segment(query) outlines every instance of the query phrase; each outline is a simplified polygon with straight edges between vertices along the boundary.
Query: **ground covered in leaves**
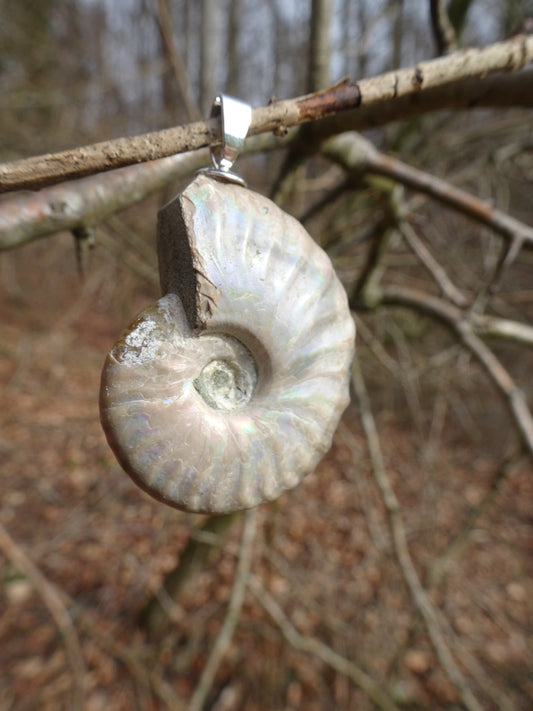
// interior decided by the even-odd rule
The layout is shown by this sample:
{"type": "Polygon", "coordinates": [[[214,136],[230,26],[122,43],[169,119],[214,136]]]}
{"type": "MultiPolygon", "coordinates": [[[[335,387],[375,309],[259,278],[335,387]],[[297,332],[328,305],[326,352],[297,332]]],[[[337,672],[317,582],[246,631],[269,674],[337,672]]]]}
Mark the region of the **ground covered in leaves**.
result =
{"type": "MultiPolygon", "coordinates": [[[[0,549],[0,711],[73,709],[77,688],[84,711],[150,711],[186,708],[227,612],[242,526],[238,518],[214,547],[206,565],[184,587],[161,634],[151,636],[138,618],[205,519],[177,512],[155,502],[135,487],[115,462],[100,429],[97,404],[100,372],[105,354],[122,327],[157,294],[156,288],[139,288],[129,273],[98,247],[83,281],[77,277],[70,235],[60,235],[2,256],[0,278],[0,523],[7,534],[0,549]],[[35,564],[43,577],[32,579],[20,568],[17,551],[35,564]],[[67,615],[54,616],[47,591],[52,588],[67,615]],[[73,658],[71,639],[78,640],[81,658],[73,658]]],[[[269,709],[375,709],[360,686],[328,661],[327,648],[373,677],[398,709],[459,709],[462,702],[431,642],[421,613],[409,591],[392,544],[388,520],[374,480],[356,408],[349,408],[330,453],[297,490],[260,509],[251,572],[256,585],[279,605],[287,624],[273,618],[259,597],[249,588],[236,631],[217,674],[205,708],[250,711],[269,709]],[[288,628],[298,630],[299,650],[286,638],[288,628]]],[[[361,355],[375,409],[388,475],[401,504],[402,521],[415,567],[433,605],[441,635],[484,710],[528,711],[533,706],[533,481],[530,462],[521,455],[505,408],[473,364],[455,359],[444,384],[439,370],[439,392],[447,393],[441,409],[428,403],[428,424],[413,425],[402,389],[361,343],[361,355]]]]}

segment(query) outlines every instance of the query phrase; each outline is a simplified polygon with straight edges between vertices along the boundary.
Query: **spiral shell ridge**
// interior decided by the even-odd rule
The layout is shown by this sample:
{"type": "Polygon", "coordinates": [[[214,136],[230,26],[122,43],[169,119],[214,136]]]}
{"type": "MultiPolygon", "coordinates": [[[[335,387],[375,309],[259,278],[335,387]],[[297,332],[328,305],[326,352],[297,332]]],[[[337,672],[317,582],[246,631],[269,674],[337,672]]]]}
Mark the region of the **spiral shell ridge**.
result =
{"type": "Polygon", "coordinates": [[[100,403],[101,418],[108,441],[123,467],[140,486],[159,499],[185,510],[227,513],[274,499],[312,470],[331,445],[333,433],[348,402],[348,370],[353,355],[354,327],[343,289],[328,258],[299,223],[267,199],[244,188],[198,176],[183,193],[161,211],[158,249],[162,290],[165,295],[155,305],[145,310],[110,351],[103,370],[100,403]]]}

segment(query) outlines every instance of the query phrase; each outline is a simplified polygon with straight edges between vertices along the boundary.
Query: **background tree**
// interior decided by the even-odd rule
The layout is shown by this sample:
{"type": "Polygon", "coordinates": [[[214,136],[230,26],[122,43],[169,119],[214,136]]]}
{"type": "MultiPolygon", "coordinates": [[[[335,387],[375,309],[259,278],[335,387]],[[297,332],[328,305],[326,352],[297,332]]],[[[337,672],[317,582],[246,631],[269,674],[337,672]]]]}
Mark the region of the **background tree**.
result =
{"type": "Polygon", "coordinates": [[[533,420],[531,414],[532,270],[533,82],[530,28],[532,2],[479,0],[422,3],[418,0],[256,1],[82,0],[42,3],[0,0],[0,87],[2,91],[0,185],[13,191],[0,196],[1,429],[0,580],[0,708],[171,709],[527,709],[531,706],[533,657],[531,556],[533,420]],[[251,185],[297,216],[329,254],[346,288],[358,328],[358,352],[353,371],[353,396],[330,453],[298,489],[244,516],[208,518],[167,509],[137,490],[115,463],[99,428],[96,399],[103,357],[125,323],[158,295],[155,243],[155,211],[209,161],[206,149],[104,172],[57,184],[69,164],[76,176],[77,147],[99,141],[133,137],[92,151],[96,158],[135,163],[136,135],[186,125],[149,139],[169,153],[188,144],[208,146],[216,127],[203,121],[215,93],[224,89],[255,105],[253,133],[238,167],[251,185]],[[74,148],[34,193],[20,159],[74,148]],[[294,99],[348,75],[352,82],[302,101],[294,99]],[[453,54],[454,47],[487,47],[485,53],[453,54]],[[442,64],[420,64],[443,53],[442,64]]]}

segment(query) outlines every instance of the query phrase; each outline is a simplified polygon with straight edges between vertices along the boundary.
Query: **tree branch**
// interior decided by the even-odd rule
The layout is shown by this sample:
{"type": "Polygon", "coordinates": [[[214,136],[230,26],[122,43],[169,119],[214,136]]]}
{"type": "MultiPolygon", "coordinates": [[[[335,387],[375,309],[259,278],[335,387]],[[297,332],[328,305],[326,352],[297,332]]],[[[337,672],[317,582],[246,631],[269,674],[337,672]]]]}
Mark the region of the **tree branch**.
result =
{"type": "Polygon", "coordinates": [[[448,276],[445,270],[435,257],[431,253],[419,237],[410,223],[405,220],[400,220],[398,226],[400,232],[405,240],[439,286],[443,294],[454,304],[459,307],[466,307],[468,302],[465,296],[455,285],[448,276]]]}
{"type": "Polygon", "coordinates": [[[526,242],[533,245],[533,228],[502,211],[495,208],[488,202],[451,184],[444,180],[424,171],[413,167],[393,157],[380,152],[366,139],[354,132],[329,140],[323,147],[324,153],[350,171],[356,171],[357,175],[364,173],[372,173],[390,178],[405,186],[434,198],[482,224],[491,228],[506,238],[511,244],[518,239],[520,245],[526,242]]]}
{"type": "Polygon", "coordinates": [[[475,331],[478,336],[491,337],[513,341],[520,344],[533,347],[533,326],[519,322],[487,315],[475,313],[471,313],[470,318],[475,331]]]}
{"type": "MultiPolygon", "coordinates": [[[[282,135],[288,127],[322,119],[352,109],[357,109],[356,113],[403,99],[418,101],[425,93],[466,79],[485,77],[492,73],[516,71],[533,61],[533,36],[520,35],[505,42],[497,43],[482,49],[468,49],[405,69],[391,72],[355,83],[344,82],[322,92],[278,102],[254,110],[249,136],[272,131],[282,135]]],[[[35,188],[132,164],[156,159],[210,145],[218,139],[218,122],[212,119],[129,138],[120,138],[62,152],[12,162],[0,166],[0,192],[28,188],[35,188]]],[[[527,101],[533,101],[530,84],[527,101]]],[[[525,101],[523,94],[518,103],[525,101]]],[[[469,96],[468,105],[473,105],[469,96]]],[[[365,121],[371,121],[368,114],[365,121]]]]}
{"type": "MultiPolygon", "coordinates": [[[[525,394],[517,385],[492,351],[477,335],[476,330],[485,331],[492,320],[494,328],[493,334],[498,329],[502,335],[502,320],[482,317],[478,326],[479,317],[471,316],[466,312],[439,298],[408,287],[396,286],[383,287],[380,303],[384,304],[409,307],[439,320],[456,334],[482,365],[491,379],[506,399],[512,416],[525,444],[531,455],[533,455],[533,417],[528,407],[525,394]]],[[[530,327],[525,326],[530,339],[532,334],[530,327]]],[[[508,327],[512,322],[504,322],[508,327]]]]}
{"type": "Polygon", "coordinates": [[[113,214],[159,190],[173,180],[188,175],[208,163],[208,150],[193,153],[177,155],[140,165],[129,166],[103,175],[98,175],[44,189],[36,193],[22,194],[0,203],[0,251],[14,248],[39,238],[64,230],[72,230],[78,227],[94,225],[113,214]]]}
{"type": "Polygon", "coordinates": [[[495,208],[486,201],[441,179],[436,176],[408,165],[394,158],[379,152],[369,169],[370,171],[399,181],[406,186],[430,196],[494,230],[512,242],[517,236],[524,242],[533,243],[533,228],[502,211],[495,208]]]}
{"type": "MultiPolygon", "coordinates": [[[[472,535],[476,528],[476,523],[489,508],[501,490],[503,484],[512,474],[523,457],[523,452],[520,448],[511,455],[507,456],[497,467],[492,477],[488,487],[481,501],[471,509],[461,529],[457,532],[441,554],[431,562],[427,575],[428,583],[431,588],[438,587],[452,560],[457,560],[468,545],[472,540],[472,535]]],[[[501,700],[499,706],[503,706],[501,700]]]]}
{"type": "Polygon", "coordinates": [[[304,636],[297,630],[276,601],[264,588],[257,578],[252,578],[250,587],[256,598],[272,619],[287,642],[293,647],[298,650],[316,657],[328,666],[348,678],[366,694],[376,706],[384,711],[399,711],[398,707],[378,683],[354,662],[343,657],[318,639],[304,636]]]}
{"type": "MultiPolygon", "coordinates": [[[[336,134],[354,130],[359,131],[386,125],[396,121],[405,121],[433,111],[448,110],[469,110],[485,108],[533,107],[533,69],[529,68],[511,75],[501,73],[486,77],[465,79],[448,84],[443,84],[430,89],[400,97],[392,97],[370,106],[362,106],[357,109],[339,113],[316,123],[314,127],[314,136],[318,140],[324,140],[336,134]]],[[[310,152],[310,148],[303,143],[298,147],[303,151],[310,152]]]]}
{"type": "Polygon", "coordinates": [[[398,563],[413,600],[423,619],[435,651],[446,674],[458,690],[465,707],[471,711],[482,711],[480,704],[474,696],[466,680],[455,661],[441,631],[437,613],[421,583],[410,553],[399,504],[386,471],[377,430],[371,409],[370,402],[356,354],[352,372],[352,380],[360,412],[363,427],[367,441],[374,479],[380,491],[387,513],[392,540],[398,563]]]}
{"type": "Polygon", "coordinates": [[[79,639],[71,618],[67,609],[54,585],[50,582],[11,537],[7,530],[0,523],[0,548],[16,568],[26,576],[48,609],[58,628],[63,638],[67,655],[67,662],[71,666],[73,674],[73,688],[71,704],[72,711],[82,711],[84,704],[84,688],[85,664],[79,639]]]}
{"type": "MultiPolygon", "coordinates": [[[[188,176],[209,163],[209,154],[207,148],[193,152],[176,155],[138,165],[134,165],[43,189],[38,192],[26,192],[0,201],[0,251],[15,248],[33,240],[64,230],[72,230],[94,226],[111,215],[135,203],[160,190],[171,182],[188,176]]],[[[246,144],[244,154],[270,150],[277,141],[273,136],[254,137],[246,144]]],[[[289,143],[289,137],[282,142],[289,143]]]]}
{"type": "Polygon", "coordinates": [[[110,252],[115,255],[118,261],[124,263],[131,272],[151,284],[157,286],[160,284],[159,275],[156,267],[151,265],[148,261],[137,255],[128,244],[126,250],[123,245],[103,227],[99,227],[94,232],[95,242],[102,246],[110,252]]]}
{"type": "Polygon", "coordinates": [[[245,512],[243,530],[239,555],[230,599],[226,616],[203,671],[199,682],[195,690],[188,707],[188,711],[202,711],[219,666],[231,642],[232,637],[239,619],[250,574],[252,563],[252,553],[256,527],[257,509],[245,512]]]}

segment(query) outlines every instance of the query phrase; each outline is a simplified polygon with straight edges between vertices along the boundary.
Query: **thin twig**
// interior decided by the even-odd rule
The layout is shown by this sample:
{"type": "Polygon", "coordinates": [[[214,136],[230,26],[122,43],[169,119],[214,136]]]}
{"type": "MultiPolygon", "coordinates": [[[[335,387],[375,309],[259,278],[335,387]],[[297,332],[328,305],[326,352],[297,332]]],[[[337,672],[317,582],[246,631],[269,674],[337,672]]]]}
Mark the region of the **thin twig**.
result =
{"type": "Polygon", "coordinates": [[[458,690],[465,707],[470,711],[482,711],[482,707],[473,694],[465,678],[457,665],[445,640],[439,624],[437,613],[422,585],[409,551],[400,505],[388,477],[384,462],[378,433],[371,409],[370,402],[357,356],[353,360],[352,381],[367,442],[373,476],[380,492],[386,509],[393,545],[398,563],[413,600],[423,619],[428,633],[438,658],[446,674],[458,690]]]}
{"type": "Polygon", "coordinates": [[[43,574],[14,540],[1,523],[0,526],[0,547],[6,556],[16,568],[26,576],[48,609],[62,636],[65,644],[67,661],[72,670],[73,678],[72,698],[70,708],[74,711],[81,711],[84,707],[84,678],[86,670],[80,643],[77,633],[68,611],[55,587],[43,574]]]}
{"type": "Polygon", "coordinates": [[[518,256],[523,246],[524,238],[522,234],[515,234],[508,243],[504,245],[499,259],[493,274],[484,289],[486,295],[480,294],[478,298],[488,297],[496,292],[504,277],[506,276],[509,269],[518,256]]]}
{"type": "Polygon", "coordinates": [[[503,484],[511,475],[523,458],[523,452],[520,448],[498,465],[494,473],[487,489],[481,501],[470,511],[464,524],[449,543],[439,557],[433,560],[427,574],[428,583],[433,589],[439,585],[451,562],[459,557],[469,543],[477,522],[489,508],[500,491],[503,484]]]}
{"type": "MultiPolygon", "coordinates": [[[[359,110],[414,97],[468,78],[487,77],[491,73],[516,71],[533,61],[533,36],[519,35],[509,40],[480,49],[462,50],[451,55],[354,83],[343,82],[327,90],[254,109],[249,136],[272,131],[282,136],[289,127],[315,121],[354,109],[359,110]]],[[[210,145],[219,137],[219,122],[213,119],[137,136],[112,140],[61,152],[0,165],[0,192],[19,189],[40,187],[66,180],[196,149],[210,145]]]]}
{"type": "Polygon", "coordinates": [[[143,647],[138,645],[133,647],[127,643],[122,642],[114,635],[114,631],[106,631],[104,626],[96,624],[94,615],[78,601],[75,601],[62,589],[59,593],[64,606],[76,608],[76,623],[82,631],[115,659],[128,668],[132,678],[136,680],[138,687],[149,702],[148,694],[151,690],[160,701],[173,711],[183,711],[185,705],[180,703],[173,688],[164,679],[159,665],[151,669],[150,661],[152,657],[152,652],[148,646],[143,647]]]}
{"type": "MultiPolygon", "coordinates": [[[[468,313],[439,298],[409,287],[395,286],[387,286],[382,292],[380,303],[385,304],[409,307],[439,320],[458,335],[464,345],[480,362],[493,382],[506,399],[513,419],[529,451],[533,456],[533,417],[524,394],[492,351],[477,335],[476,330],[479,319],[474,315],[470,318],[468,313]]],[[[496,326],[500,320],[495,318],[492,323],[496,326]]],[[[500,335],[504,334],[500,323],[500,335]]],[[[531,327],[523,326],[528,332],[531,327]]]]}
{"type": "Polygon", "coordinates": [[[188,707],[188,711],[202,711],[205,703],[214,681],[219,666],[228,649],[236,627],[238,623],[251,570],[253,545],[255,538],[257,515],[257,509],[246,511],[238,561],[233,584],[230,600],[225,618],[188,707]]]}
{"type": "Polygon", "coordinates": [[[386,202],[386,215],[382,223],[382,229],[375,232],[366,256],[365,264],[361,270],[354,288],[353,300],[367,308],[372,308],[379,299],[381,295],[380,281],[385,269],[384,258],[387,253],[390,242],[395,233],[395,226],[403,202],[401,193],[402,189],[400,185],[392,185],[390,191],[385,194],[386,202]]]}
{"type": "Polygon", "coordinates": [[[157,21],[161,36],[162,42],[175,78],[179,88],[187,114],[189,120],[194,121],[198,121],[202,118],[197,103],[194,98],[191,86],[189,81],[185,64],[177,46],[172,29],[172,24],[168,0],[152,0],[155,7],[157,21]]]}
{"type": "Polygon", "coordinates": [[[352,311],[352,316],[354,319],[356,326],[357,339],[361,338],[369,348],[373,355],[394,378],[401,379],[401,368],[395,359],[390,356],[379,338],[376,338],[371,330],[356,312],[352,311]]]}
{"type": "Polygon", "coordinates": [[[466,298],[458,288],[453,283],[444,269],[431,253],[418,236],[412,225],[405,220],[399,220],[398,228],[405,240],[435,280],[446,297],[457,306],[461,307],[465,307],[468,302],[466,298]]]}
{"type": "Polygon", "coordinates": [[[156,266],[152,266],[149,262],[144,260],[138,256],[129,248],[124,248],[105,228],[98,228],[95,234],[95,238],[98,244],[102,246],[117,257],[129,270],[150,284],[159,286],[159,278],[156,266]]]}
{"type": "Polygon", "coordinates": [[[395,703],[383,689],[382,685],[378,683],[360,667],[352,661],[347,659],[336,652],[317,638],[304,636],[297,630],[276,601],[264,588],[260,581],[255,577],[251,579],[250,588],[258,601],[272,619],[287,642],[293,647],[298,650],[316,657],[326,665],[348,678],[357,686],[383,711],[400,711],[395,703]]]}
{"type": "MultiPolygon", "coordinates": [[[[369,483],[366,477],[360,476],[360,472],[354,461],[351,471],[347,469],[344,463],[343,468],[356,488],[367,525],[370,538],[376,550],[381,553],[386,552],[388,556],[391,547],[388,532],[384,527],[381,521],[376,507],[373,503],[372,499],[369,493],[369,483]]],[[[359,444],[350,428],[341,421],[337,431],[337,435],[342,443],[346,445],[352,453],[359,450],[359,444]]],[[[359,326],[360,320],[356,322],[359,326]]],[[[358,330],[358,336],[361,334],[358,330]]]]}

